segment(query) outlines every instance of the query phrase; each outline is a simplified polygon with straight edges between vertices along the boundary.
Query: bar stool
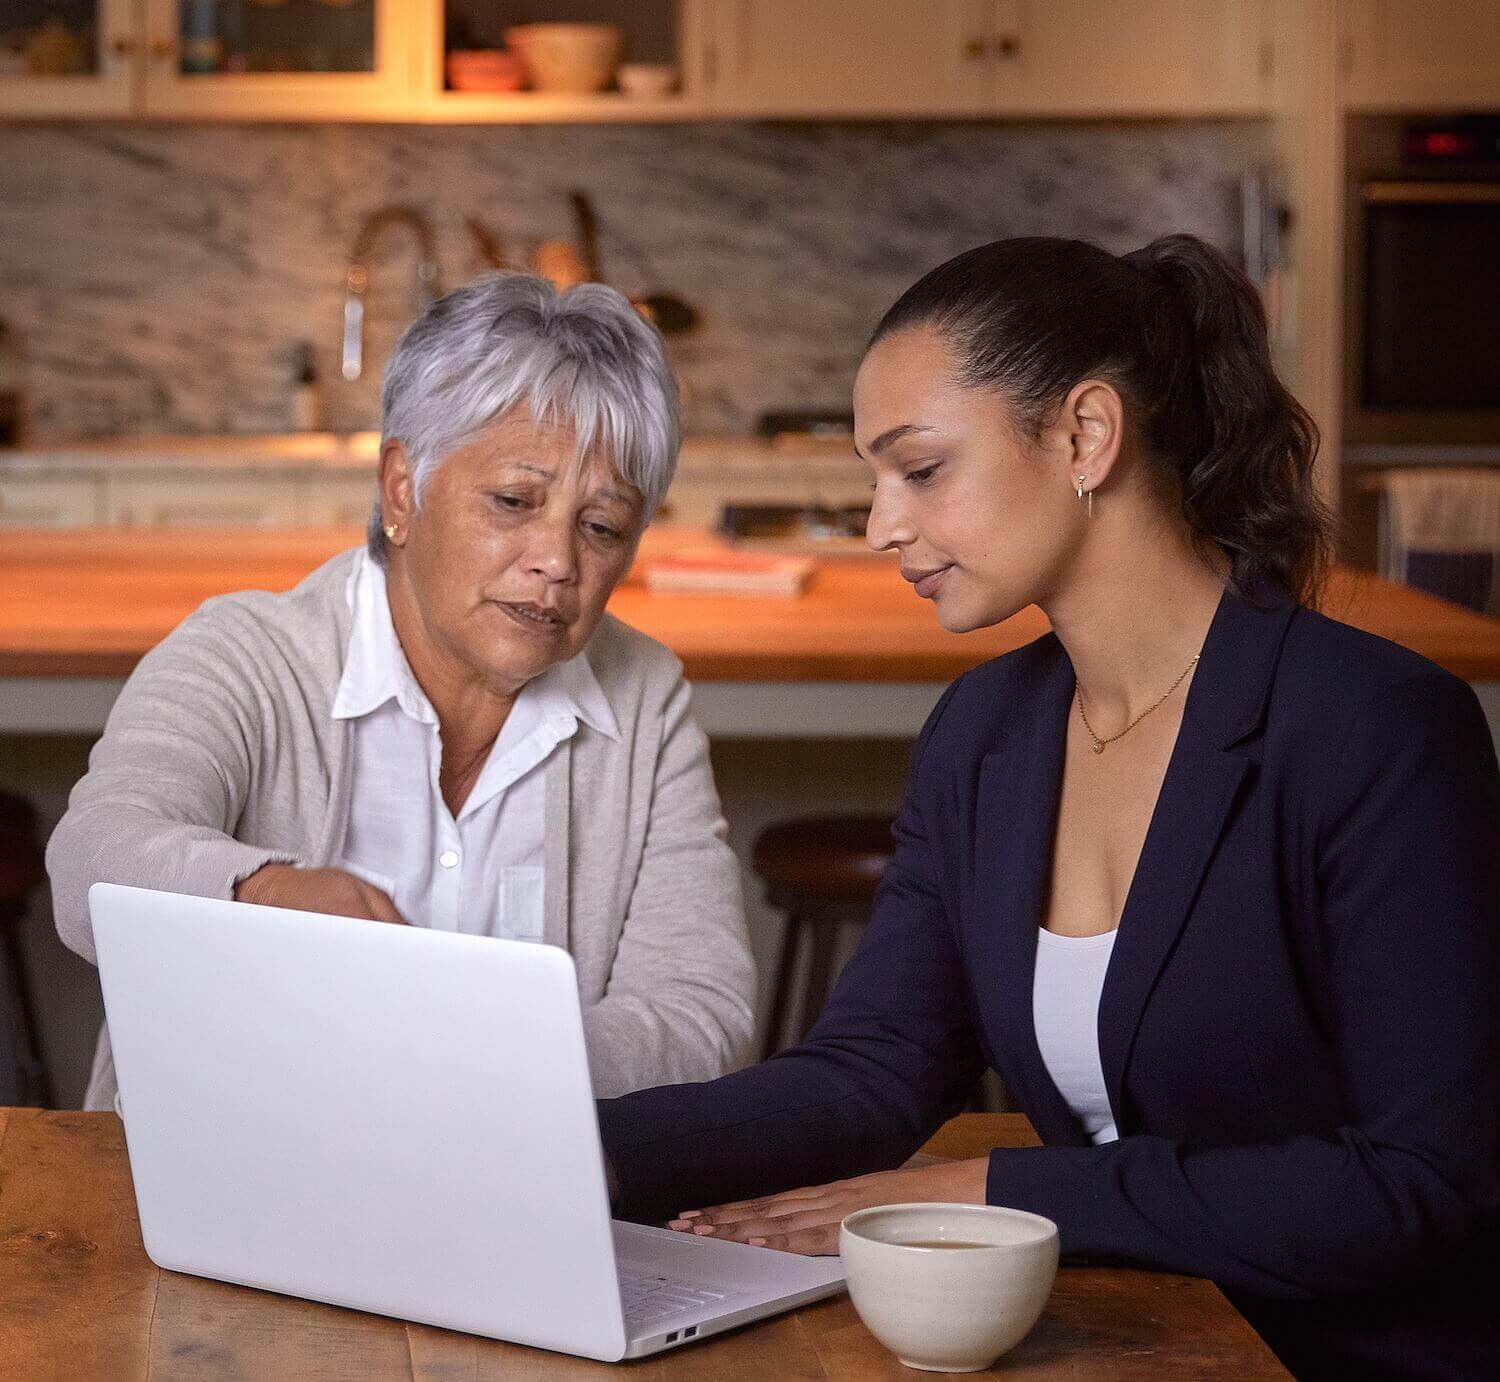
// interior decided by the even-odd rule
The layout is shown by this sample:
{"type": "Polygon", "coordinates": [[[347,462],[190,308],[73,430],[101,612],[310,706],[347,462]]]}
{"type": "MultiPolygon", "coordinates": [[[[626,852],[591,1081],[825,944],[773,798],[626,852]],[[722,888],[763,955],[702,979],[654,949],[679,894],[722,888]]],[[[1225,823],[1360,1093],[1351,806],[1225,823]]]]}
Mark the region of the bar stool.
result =
{"type": "Polygon", "coordinates": [[[35,1105],[51,1107],[49,1083],[41,1061],[35,1008],[21,953],[19,930],[29,895],[45,878],[44,860],[33,809],[25,799],[12,793],[0,791],[0,940],[10,978],[10,994],[5,993],[4,974],[0,972],[0,1019],[4,1016],[13,996],[19,1021],[15,1022],[22,1101],[35,1105]]]}
{"type": "Polygon", "coordinates": [[[780,947],[761,1057],[772,1055],[778,1048],[797,973],[807,955],[800,1017],[791,1038],[799,1041],[813,1025],[831,989],[832,968],[840,932],[848,925],[863,925],[879,882],[893,855],[892,820],[889,816],[850,816],[795,818],[768,826],[755,841],[752,857],[754,871],[766,884],[766,901],[786,914],[786,927],[780,947]]]}

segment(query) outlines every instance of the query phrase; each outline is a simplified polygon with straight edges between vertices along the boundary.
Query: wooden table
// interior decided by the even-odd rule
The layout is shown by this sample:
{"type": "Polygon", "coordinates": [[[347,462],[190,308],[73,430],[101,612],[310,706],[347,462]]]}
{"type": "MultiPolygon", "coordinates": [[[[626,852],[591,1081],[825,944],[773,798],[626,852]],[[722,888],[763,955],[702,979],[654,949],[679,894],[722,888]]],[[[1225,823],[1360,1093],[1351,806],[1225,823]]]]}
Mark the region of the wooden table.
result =
{"type": "MultiPolygon", "coordinates": [[[[914,736],[945,684],[980,662],[1031,641],[1048,629],[1044,616],[1034,606],[995,627],[964,635],[947,634],[899,576],[894,560],[824,560],[805,595],[796,599],[651,594],[637,579],[622,584],[610,605],[613,613],[676,650],[698,690],[697,713],[711,735],[914,736]]],[[[91,530],[8,531],[0,543],[0,731],[97,732],[123,678],[143,655],[204,599],[230,590],[289,588],[325,558],[361,539],[355,530],[91,530]]],[[[1500,622],[1364,574],[1339,571],[1325,603],[1329,613],[1413,648],[1467,680],[1500,684],[1500,622]]],[[[668,530],[648,532],[642,555],[666,545],[704,544],[707,535],[668,530]]]]}
{"type": "MultiPolygon", "coordinates": [[[[244,1379],[254,1382],[403,1379],[426,1382],[603,1377],[670,1379],[910,1379],[914,1377],[867,1333],[843,1296],[622,1369],[159,1270],[143,1254],[121,1123],[114,1115],[0,1109],[0,1373],[7,1377],[91,1382],[244,1379]]],[[[1222,1378],[1244,1382],[1288,1376],[1259,1339],[1211,1283],[1197,1279],[1127,1270],[1063,1268],[1042,1321],[995,1370],[1009,1377],[1170,1381],[1222,1378]]],[[[975,1155],[995,1145],[1034,1145],[1030,1127],[1019,1115],[967,1115],[948,1125],[928,1148],[939,1155],[975,1155]]]]}

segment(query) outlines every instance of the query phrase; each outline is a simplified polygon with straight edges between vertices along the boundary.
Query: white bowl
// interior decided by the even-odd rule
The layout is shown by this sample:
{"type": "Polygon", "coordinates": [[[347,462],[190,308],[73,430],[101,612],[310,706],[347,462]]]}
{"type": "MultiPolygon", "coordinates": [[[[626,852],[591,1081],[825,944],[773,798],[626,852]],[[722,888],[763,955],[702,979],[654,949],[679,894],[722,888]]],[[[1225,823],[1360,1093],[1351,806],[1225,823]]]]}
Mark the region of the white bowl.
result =
{"type": "Polygon", "coordinates": [[[1053,1285],[1059,1257],[1058,1229],[1051,1220],[1027,1212],[999,1207],[940,1203],[916,1203],[873,1207],[845,1217],[840,1230],[840,1248],[852,1303],[870,1331],[908,1367],[936,1372],[969,1372],[983,1370],[1024,1338],[1041,1314],[1053,1285]]]}
{"type": "Polygon", "coordinates": [[[537,91],[581,94],[600,91],[610,83],[623,50],[625,34],[619,26],[597,23],[533,23],[505,30],[506,42],[519,53],[531,84],[537,91]]]}
{"type": "Polygon", "coordinates": [[[673,93],[677,85],[678,75],[676,67],[670,64],[652,63],[627,63],[619,66],[615,74],[617,83],[623,95],[635,99],[657,99],[666,97],[673,93]]]}

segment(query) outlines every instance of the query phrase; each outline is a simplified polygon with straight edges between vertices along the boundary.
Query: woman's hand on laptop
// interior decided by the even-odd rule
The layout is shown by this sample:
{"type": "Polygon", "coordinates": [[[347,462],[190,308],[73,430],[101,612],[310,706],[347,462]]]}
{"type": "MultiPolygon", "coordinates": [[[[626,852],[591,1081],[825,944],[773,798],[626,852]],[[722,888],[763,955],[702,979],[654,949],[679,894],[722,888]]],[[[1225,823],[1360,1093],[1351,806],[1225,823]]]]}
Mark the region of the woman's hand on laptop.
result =
{"type": "Polygon", "coordinates": [[[682,1232],[737,1241],[808,1255],[830,1255],[839,1251],[839,1225],[844,1217],[860,1209],[883,1204],[915,1202],[985,1203],[989,1161],[985,1157],[898,1169],[701,1210],[683,1211],[666,1226],[682,1232]]]}
{"type": "Polygon", "coordinates": [[[264,905],[399,924],[405,924],[405,919],[385,892],[355,875],[336,868],[318,868],[306,869],[284,864],[268,864],[239,882],[234,891],[235,900],[264,905]]]}

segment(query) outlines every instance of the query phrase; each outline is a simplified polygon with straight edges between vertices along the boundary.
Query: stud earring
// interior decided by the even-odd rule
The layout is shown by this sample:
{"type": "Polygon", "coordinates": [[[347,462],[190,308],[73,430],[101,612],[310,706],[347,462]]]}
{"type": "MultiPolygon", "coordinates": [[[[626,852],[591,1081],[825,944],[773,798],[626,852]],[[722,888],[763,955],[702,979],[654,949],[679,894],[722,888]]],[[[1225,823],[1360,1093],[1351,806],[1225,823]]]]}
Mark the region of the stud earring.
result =
{"type": "Polygon", "coordinates": [[[383,529],[385,535],[388,540],[394,541],[397,531],[397,525],[393,524],[386,524],[383,529]]]}

